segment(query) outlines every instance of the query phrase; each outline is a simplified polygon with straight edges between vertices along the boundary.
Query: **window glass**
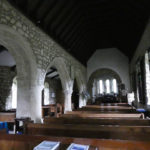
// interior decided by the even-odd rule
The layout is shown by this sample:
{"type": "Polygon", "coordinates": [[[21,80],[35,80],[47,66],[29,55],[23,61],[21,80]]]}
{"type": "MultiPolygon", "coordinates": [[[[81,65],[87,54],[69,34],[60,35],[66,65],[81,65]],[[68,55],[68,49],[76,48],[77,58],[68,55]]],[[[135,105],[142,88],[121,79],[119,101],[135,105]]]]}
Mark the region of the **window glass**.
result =
{"type": "Polygon", "coordinates": [[[99,80],[100,93],[101,95],[104,91],[103,86],[103,81],[101,80],[99,80]]]}
{"type": "Polygon", "coordinates": [[[110,80],[107,79],[106,82],[106,93],[110,93],[110,80]]]}

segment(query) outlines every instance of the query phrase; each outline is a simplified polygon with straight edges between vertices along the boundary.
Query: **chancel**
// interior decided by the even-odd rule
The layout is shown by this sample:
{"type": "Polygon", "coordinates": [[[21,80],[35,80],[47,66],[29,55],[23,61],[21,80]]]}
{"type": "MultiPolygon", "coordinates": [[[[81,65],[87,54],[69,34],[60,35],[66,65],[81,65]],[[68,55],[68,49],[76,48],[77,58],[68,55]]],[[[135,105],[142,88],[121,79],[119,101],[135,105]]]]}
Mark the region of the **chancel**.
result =
{"type": "Polygon", "coordinates": [[[136,149],[143,150],[150,150],[150,0],[113,0],[42,0],[0,0],[0,150],[32,150],[45,140],[48,143],[58,142],[60,150],[70,149],[69,145],[86,145],[86,149],[105,150],[132,150],[136,149]]]}

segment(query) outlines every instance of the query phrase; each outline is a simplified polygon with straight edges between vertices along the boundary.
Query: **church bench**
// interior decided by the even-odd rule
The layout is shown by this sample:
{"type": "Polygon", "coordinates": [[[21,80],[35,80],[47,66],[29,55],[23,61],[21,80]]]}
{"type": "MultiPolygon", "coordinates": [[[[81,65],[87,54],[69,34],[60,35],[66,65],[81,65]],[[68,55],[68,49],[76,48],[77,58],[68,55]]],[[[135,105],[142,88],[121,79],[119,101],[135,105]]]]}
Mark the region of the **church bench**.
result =
{"type": "Polygon", "coordinates": [[[140,140],[144,141],[146,140],[150,140],[150,127],[140,126],[114,126],[88,125],[83,125],[79,124],[72,125],[74,124],[68,125],[48,124],[31,124],[31,123],[27,125],[27,134],[34,135],[40,135],[59,136],[75,137],[90,138],[107,139],[111,139],[130,140],[140,140]]]}
{"type": "Polygon", "coordinates": [[[94,125],[94,124],[101,125],[121,125],[122,127],[122,125],[126,126],[124,125],[133,126],[150,126],[150,120],[142,119],[116,119],[102,118],[98,119],[97,117],[97,119],[89,118],[88,119],[82,118],[62,118],[64,117],[57,118],[45,117],[44,119],[44,123],[49,124],[86,124],[91,125],[89,124],[94,125]]]}
{"type": "MultiPolygon", "coordinates": [[[[84,144],[85,142],[85,140],[79,139],[81,140],[79,143],[79,140],[74,138],[70,139],[70,138],[63,137],[63,141],[62,138],[58,137],[54,137],[38,136],[21,135],[5,135],[1,136],[0,134],[0,148],[3,150],[33,150],[33,148],[43,141],[45,140],[50,141],[57,141],[61,142],[59,150],[66,150],[69,146],[74,140],[78,141],[76,143],[80,144],[84,144]]],[[[89,150],[97,150],[98,147],[90,145],[89,150]]],[[[91,140],[92,142],[92,139],[91,140]]]]}
{"type": "Polygon", "coordinates": [[[41,142],[45,140],[52,141],[59,141],[62,143],[60,147],[61,149],[59,150],[66,150],[66,147],[70,145],[72,143],[82,144],[85,145],[89,145],[93,146],[93,149],[89,149],[91,150],[95,150],[94,149],[94,147],[98,147],[99,150],[121,150],[149,150],[150,144],[150,142],[148,141],[142,141],[116,140],[108,140],[100,139],[82,138],[64,137],[45,136],[24,135],[1,135],[0,133],[0,144],[1,150],[33,150],[33,148],[41,142]]]}
{"type": "Polygon", "coordinates": [[[15,122],[16,114],[15,112],[0,112],[0,121],[3,122],[9,122],[12,123],[10,122],[14,123],[15,122]]]}
{"type": "Polygon", "coordinates": [[[132,106],[127,103],[102,103],[98,105],[85,105],[88,106],[119,106],[130,107],[132,106]]]}
{"type": "Polygon", "coordinates": [[[108,108],[110,107],[106,108],[108,107],[104,108],[96,108],[92,107],[94,108],[87,107],[84,107],[76,109],[79,111],[83,111],[81,110],[86,111],[110,111],[108,110],[113,111],[134,111],[132,110],[136,111],[136,109],[126,107],[124,108],[116,107],[112,108],[114,107],[108,108]]]}
{"type": "Polygon", "coordinates": [[[102,110],[85,110],[79,109],[81,110],[72,111],[68,111],[67,114],[71,113],[72,114],[73,113],[74,114],[78,113],[76,114],[81,113],[100,113],[98,114],[103,113],[113,113],[114,115],[114,113],[118,114],[118,113],[122,114],[127,113],[136,113],[134,114],[139,113],[141,113],[136,111],[137,110],[104,110],[106,111],[102,110]]]}
{"type": "Polygon", "coordinates": [[[6,134],[7,132],[6,128],[2,129],[0,129],[0,134],[6,134]]]}
{"type": "Polygon", "coordinates": [[[98,114],[94,113],[93,114],[91,113],[74,113],[72,112],[71,114],[71,112],[67,114],[63,114],[62,117],[68,117],[66,118],[70,117],[73,118],[73,117],[88,118],[144,118],[144,114],[140,113],[126,113],[125,114],[117,113],[119,114],[115,113],[100,113],[102,114],[96,113],[98,114]]]}
{"type": "Polygon", "coordinates": [[[61,104],[57,103],[58,104],[44,105],[42,107],[42,117],[44,118],[46,116],[50,116],[57,117],[61,116],[61,115],[63,112],[63,106],[61,104]]]}
{"type": "Polygon", "coordinates": [[[88,105],[81,107],[84,108],[89,108],[93,109],[91,108],[96,109],[132,109],[134,108],[130,106],[126,107],[128,106],[117,106],[107,105],[109,106],[105,105],[88,105]]]}

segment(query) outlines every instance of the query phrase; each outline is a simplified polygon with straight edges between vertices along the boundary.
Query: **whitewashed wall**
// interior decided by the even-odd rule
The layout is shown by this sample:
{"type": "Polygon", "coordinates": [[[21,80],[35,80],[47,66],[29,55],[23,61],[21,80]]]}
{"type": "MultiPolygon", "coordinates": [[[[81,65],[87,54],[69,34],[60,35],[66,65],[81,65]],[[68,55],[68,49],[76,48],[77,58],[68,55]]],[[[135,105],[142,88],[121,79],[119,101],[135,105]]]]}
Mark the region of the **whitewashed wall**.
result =
{"type": "Polygon", "coordinates": [[[104,49],[96,50],[96,51],[91,57],[88,61],[87,64],[87,79],[89,79],[90,75],[95,71],[102,68],[106,68],[111,69],[117,73],[120,77],[123,83],[125,84],[126,88],[126,89],[130,90],[129,70],[129,61],[127,57],[128,56],[126,56],[116,48],[107,48],[109,49],[104,49]]]}

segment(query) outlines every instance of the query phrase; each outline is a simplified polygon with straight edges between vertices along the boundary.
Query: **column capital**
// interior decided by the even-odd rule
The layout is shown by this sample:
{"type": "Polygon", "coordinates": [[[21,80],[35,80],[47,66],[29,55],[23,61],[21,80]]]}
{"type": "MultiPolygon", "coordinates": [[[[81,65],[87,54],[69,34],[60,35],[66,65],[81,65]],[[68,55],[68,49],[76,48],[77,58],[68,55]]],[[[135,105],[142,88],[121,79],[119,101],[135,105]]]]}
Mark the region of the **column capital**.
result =
{"type": "Polygon", "coordinates": [[[72,94],[73,90],[64,90],[64,92],[63,90],[64,94],[72,94]]]}

